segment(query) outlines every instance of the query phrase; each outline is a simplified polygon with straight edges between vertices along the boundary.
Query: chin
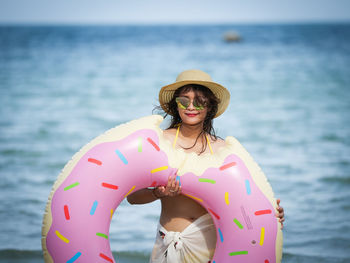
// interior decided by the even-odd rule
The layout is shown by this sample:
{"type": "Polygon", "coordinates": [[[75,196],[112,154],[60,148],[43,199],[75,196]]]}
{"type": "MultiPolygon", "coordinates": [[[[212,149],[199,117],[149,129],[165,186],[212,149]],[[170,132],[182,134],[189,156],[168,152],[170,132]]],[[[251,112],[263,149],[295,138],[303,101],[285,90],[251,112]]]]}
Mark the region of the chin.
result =
{"type": "Polygon", "coordinates": [[[182,121],[184,124],[193,125],[197,125],[204,122],[204,119],[200,118],[199,116],[193,117],[183,116],[182,121]]]}

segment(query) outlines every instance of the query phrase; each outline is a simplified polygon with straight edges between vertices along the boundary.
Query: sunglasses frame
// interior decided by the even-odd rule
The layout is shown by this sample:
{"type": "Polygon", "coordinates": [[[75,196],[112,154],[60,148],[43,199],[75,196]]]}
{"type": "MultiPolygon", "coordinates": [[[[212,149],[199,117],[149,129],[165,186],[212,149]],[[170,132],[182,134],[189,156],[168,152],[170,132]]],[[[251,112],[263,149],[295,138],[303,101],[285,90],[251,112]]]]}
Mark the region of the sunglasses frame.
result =
{"type": "MultiPolygon", "coordinates": [[[[175,100],[179,108],[180,107],[182,109],[186,109],[190,106],[191,102],[191,101],[188,97],[180,96],[178,98],[177,96],[175,100]],[[188,102],[184,104],[184,101],[186,101],[188,102]]],[[[197,110],[203,110],[205,108],[205,104],[203,104],[199,103],[197,99],[195,97],[193,101],[192,100],[193,107],[197,110]]]]}

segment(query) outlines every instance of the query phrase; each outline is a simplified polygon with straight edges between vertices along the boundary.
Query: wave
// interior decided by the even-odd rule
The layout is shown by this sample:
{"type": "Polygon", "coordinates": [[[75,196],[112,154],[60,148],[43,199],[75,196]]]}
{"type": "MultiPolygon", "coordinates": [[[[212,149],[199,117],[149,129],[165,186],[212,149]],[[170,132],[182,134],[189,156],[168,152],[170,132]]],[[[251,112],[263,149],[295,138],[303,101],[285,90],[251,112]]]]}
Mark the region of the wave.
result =
{"type": "Polygon", "coordinates": [[[344,185],[344,184],[346,185],[350,184],[350,177],[337,176],[333,176],[331,177],[327,177],[321,178],[321,182],[322,181],[326,183],[338,183],[344,185]]]}
{"type": "Polygon", "coordinates": [[[22,263],[26,262],[28,263],[43,262],[42,251],[40,250],[25,250],[7,249],[3,249],[5,250],[0,250],[0,262],[22,263]]]}
{"type": "Polygon", "coordinates": [[[310,255],[296,254],[287,252],[283,252],[282,262],[299,263],[311,263],[315,262],[316,263],[327,263],[331,262],[334,263],[348,263],[350,259],[350,257],[343,258],[327,256],[328,257],[322,256],[310,255]]]}

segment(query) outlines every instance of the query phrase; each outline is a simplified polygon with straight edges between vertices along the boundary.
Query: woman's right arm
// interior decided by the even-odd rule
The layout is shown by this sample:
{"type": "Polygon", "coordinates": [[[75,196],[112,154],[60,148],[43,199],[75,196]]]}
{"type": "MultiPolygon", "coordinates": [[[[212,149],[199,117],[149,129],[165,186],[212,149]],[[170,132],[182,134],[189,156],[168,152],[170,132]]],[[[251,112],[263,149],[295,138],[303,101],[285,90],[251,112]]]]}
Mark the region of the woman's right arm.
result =
{"type": "Polygon", "coordinates": [[[144,204],[152,202],[160,198],[160,196],[156,195],[156,188],[154,189],[150,189],[146,188],[137,191],[127,196],[127,199],[130,204],[144,204]]]}
{"type": "Polygon", "coordinates": [[[139,190],[127,196],[127,199],[130,204],[144,204],[149,203],[161,198],[168,196],[175,196],[181,194],[181,186],[179,186],[179,181],[176,181],[176,173],[175,176],[169,176],[168,181],[166,186],[159,186],[153,189],[149,189],[147,188],[139,190]]]}

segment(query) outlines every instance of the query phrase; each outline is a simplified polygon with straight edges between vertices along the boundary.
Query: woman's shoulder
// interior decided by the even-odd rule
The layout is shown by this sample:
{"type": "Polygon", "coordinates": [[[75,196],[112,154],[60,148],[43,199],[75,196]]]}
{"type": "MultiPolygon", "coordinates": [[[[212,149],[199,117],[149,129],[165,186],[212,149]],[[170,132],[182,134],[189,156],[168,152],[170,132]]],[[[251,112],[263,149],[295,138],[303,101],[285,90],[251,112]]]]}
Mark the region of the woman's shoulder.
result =
{"type": "Polygon", "coordinates": [[[173,141],[174,137],[175,139],[177,129],[174,128],[170,128],[170,129],[163,130],[163,135],[165,139],[169,141],[173,141]]]}
{"type": "Polygon", "coordinates": [[[224,144],[225,142],[226,141],[221,138],[222,137],[216,136],[215,137],[212,135],[208,135],[209,139],[210,137],[210,142],[214,144],[224,144]]]}
{"type": "Polygon", "coordinates": [[[163,130],[163,135],[166,136],[175,136],[176,134],[177,129],[173,128],[171,128],[163,130]]]}
{"type": "Polygon", "coordinates": [[[217,152],[214,150],[216,150],[224,146],[225,146],[225,140],[221,139],[223,138],[218,137],[215,139],[216,138],[211,138],[210,142],[212,146],[214,152],[217,152]]]}

